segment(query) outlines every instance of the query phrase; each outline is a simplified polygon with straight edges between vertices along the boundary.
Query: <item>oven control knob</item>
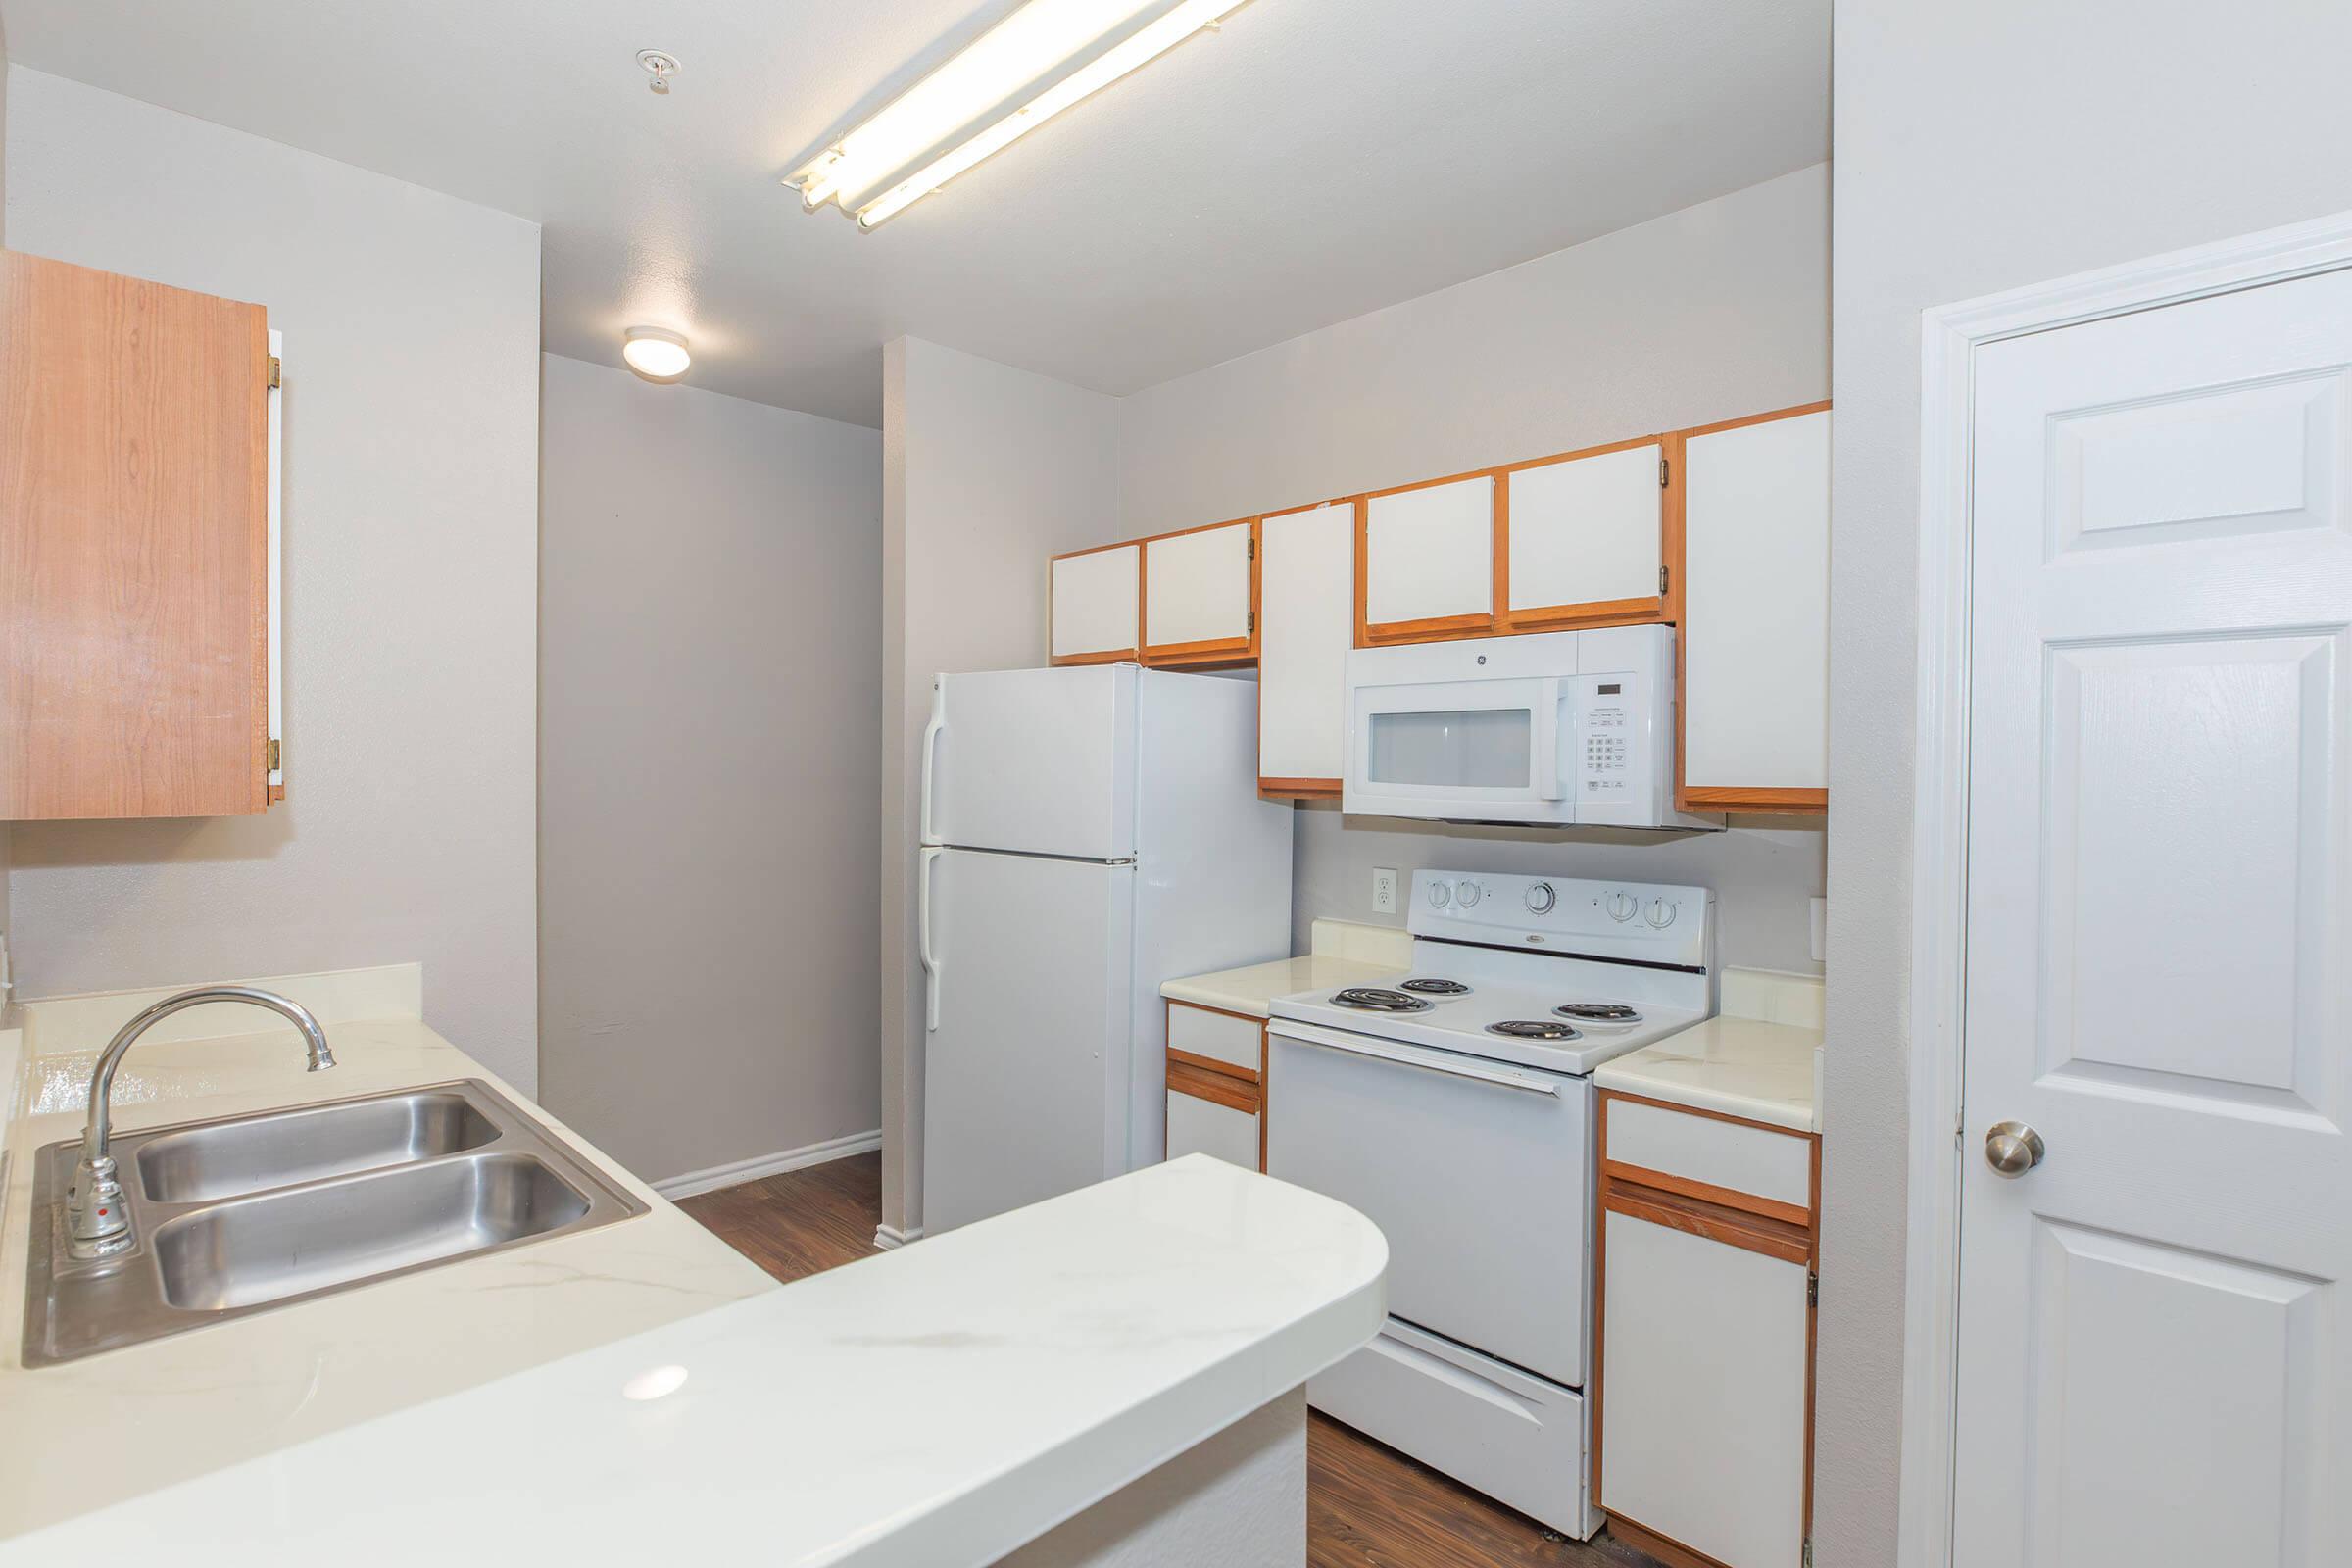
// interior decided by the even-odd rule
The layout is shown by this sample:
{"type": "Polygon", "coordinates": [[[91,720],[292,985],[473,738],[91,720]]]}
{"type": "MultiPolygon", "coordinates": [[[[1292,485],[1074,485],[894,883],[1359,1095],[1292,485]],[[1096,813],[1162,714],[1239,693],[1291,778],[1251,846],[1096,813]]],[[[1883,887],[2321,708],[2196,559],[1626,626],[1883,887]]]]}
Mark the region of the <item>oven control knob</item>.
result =
{"type": "Polygon", "coordinates": [[[1646,921],[1654,928],[1663,930],[1673,923],[1679,911],[1679,907],[1659,898],[1651,902],[1646,912],[1646,921]]]}
{"type": "Polygon", "coordinates": [[[1474,882],[1464,879],[1455,886],[1455,899],[1458,906],[1464,909],[1472,908],[1479,901],[1481,896],[1480,887],[1474,882]]]}
{"type": "Polygon", "coordinates": [[[1450,901],[1450,894],[1448,886],[1442,882],[1430,884],[1428,891],[1428,901],[1433,908],[1445,908],[1450,901]]]}
{"type": "Polygon", "coordinates": [[[1610,894],[1605,903],[1605,908],[1611,919],[1620,923],[1631,921],[1640,911],[1640,903],[1634,896],[1623,892],[1610,894]]]}
{"type": "Polygon", "coordinates": [[[1537,882],[1528,888],[1525,898],[1526,906],[1531,912],[1538,914],[1549,912],[1556,903],[1556,892],[1549,882],[1537,882]]]}

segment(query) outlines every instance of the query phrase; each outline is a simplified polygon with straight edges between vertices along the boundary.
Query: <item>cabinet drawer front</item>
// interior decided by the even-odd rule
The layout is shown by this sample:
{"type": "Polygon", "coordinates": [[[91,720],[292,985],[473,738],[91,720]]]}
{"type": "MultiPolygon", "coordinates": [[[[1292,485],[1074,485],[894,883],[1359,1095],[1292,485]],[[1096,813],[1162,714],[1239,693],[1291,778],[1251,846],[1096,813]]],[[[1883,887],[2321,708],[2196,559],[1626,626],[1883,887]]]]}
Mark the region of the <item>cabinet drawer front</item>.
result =
{"type": "Polygon", "coordinates": [[[1600,1507],[1737,1568],[1798,1568],[1802,1550],[1805,1472],[1808,1310],[1805,1267],[1611,1211],[1603,1216],[1604,1293],[1600,1345],[1598,1481],[1600,1507]]]}
{"type": "Polygon", "coordinates": [[[1585,1400],[1575,1392],[1392,1318],[1374,1343],[1308,1381],[1310,1405],[1570,1536],[1586,1540],[1599,1523],[1589,1511],[1585,1400]]]}
{"type": "Polygon", "coordinates": [[[1172,1089],[1167,1098],[1167,1157],[1173,1159],[1194,1152],[1203,1152],[1250,1171],[1260,1168],[1258,1120],[1256,1115],[1172,1089]]]}
{"type": "Polygon", "coordinates": [[[1366,518],[1366,623],[1374,626],[1453,616],[1491,614],[1493,608],[1494,478],[1482,476],[1369,498],[1366,518]]]}
{"type": "Polygon", "coordinates": [[[1652,444],[1512,471],[1508,477],[1509,605],[1511,612],[1653,598],[1660,594],[1662,489],[1658,481],[1662,448],[1652,444]]]}
{"type": "Polygon", "coordinates": [[[1140,547],[1132,544],[1055,559],[1051,565],[1051,653],[1056,661],[1117,654],[1133,657],[1138,647],[1140,547]]]}
{"type": "Polygon", "coordinates": [[[1221,1062],[1256,1081],[1260,1071],[1262,1026],[1259,1021],[1172,1002],[1168,1005],[1168,1047],[1192,1055],[1221,1062]]]}
{"type": "Polygon", "coordinates": [[[1809,1213],[1811,1205],[1811,1140],[1800,1136],[1611,1097],[1604,1098],[1605,1133],[1604,1153],[1609,1166],[1638,1168],[1766,1200],[1809,1213]]]}
{"type": "Polygon", "coordinates": [[[1250,523],[1240,523],[1152,539],[1144,545],[1145,646],[1156,649],[1206,642],[1247,642],[1250,602],[1250,523]]]}

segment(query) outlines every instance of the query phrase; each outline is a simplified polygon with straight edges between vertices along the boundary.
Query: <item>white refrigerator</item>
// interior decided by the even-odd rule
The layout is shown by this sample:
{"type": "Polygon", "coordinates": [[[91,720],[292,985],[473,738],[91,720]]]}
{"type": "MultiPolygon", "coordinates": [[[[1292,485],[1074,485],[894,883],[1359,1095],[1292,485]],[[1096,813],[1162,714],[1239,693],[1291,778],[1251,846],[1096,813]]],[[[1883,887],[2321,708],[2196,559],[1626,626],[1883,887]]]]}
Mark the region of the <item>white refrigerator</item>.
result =
{"type": "Polygon", "coordinates": [[[1159,1161],[1166,1142],[1163,980],[1279,957],[1289,952],[1293,810],[1257,798],[1255,682],[1109,664],[939,676],[923,743],[916,942],[924,983],[923,1230],[931,1235],[1159,1161]]]}

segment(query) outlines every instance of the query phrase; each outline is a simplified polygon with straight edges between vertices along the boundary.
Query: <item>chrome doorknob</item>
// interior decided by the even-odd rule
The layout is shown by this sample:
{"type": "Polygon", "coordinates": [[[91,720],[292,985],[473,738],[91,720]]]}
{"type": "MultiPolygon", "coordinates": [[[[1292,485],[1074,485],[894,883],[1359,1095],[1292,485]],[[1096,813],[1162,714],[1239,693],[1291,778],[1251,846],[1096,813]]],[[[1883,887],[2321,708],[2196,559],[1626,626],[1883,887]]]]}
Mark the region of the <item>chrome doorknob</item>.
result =
{"type": "Polygon", "coordinates": [[[2040,1135],[2028,1125],[2014,1120],[1997,1122],[1987,1130],[1984,1147],[1987,1162],[1999,1176],[2010,1179],[2020,1177],[2039,1164],[2046,1154],[2046,1146],[2040,1135]]]}

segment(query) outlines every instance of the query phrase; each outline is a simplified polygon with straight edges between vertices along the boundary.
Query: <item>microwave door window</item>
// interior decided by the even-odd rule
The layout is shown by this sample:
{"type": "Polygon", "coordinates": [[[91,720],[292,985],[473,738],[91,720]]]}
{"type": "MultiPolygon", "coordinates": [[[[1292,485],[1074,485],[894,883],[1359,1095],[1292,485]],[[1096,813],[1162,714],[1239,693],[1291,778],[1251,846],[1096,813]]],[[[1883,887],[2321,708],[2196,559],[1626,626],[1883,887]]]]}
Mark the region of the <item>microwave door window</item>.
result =
{"type": "Polygon", "coordinates": [[[1370,720],[1367,783],[1377,786],[1423,787],[1523,791],[1531,786],[1533,712],[1522,708],[1372,713],[1370,720]]]}

